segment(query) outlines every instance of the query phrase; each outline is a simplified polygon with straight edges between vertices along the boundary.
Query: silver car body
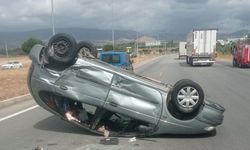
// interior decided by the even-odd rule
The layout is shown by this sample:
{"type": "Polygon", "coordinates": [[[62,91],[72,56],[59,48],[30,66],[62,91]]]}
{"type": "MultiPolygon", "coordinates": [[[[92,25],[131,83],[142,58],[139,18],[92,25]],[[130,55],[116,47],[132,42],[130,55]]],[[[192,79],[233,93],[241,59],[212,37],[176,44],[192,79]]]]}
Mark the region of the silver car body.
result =
{"type": "MultiPolygon", "coordinates": [[[[81,102],[103,108],[109,111],[125,115],[153,125],[154,127],[153,131],[149,133],[150,135],[159,134],[194,134],[205,133],[212,130],[223,122],[223,116],[224,108],[219,105],[212,102],[206,101],[200,109],[198,114],[190,120],[182,120],[178,119],[171,114],[169,110],[169,102],[171,98],[171,94],[172,86],[170,85],[154,81],[147,78],[136,75],[125,70],[119,69],[98,60],[86,58],[78,59],[75,64],[65,69],[59,70],[45,68],[41,58],[41,52],[44,46],[36,45],[31,49],[30,56],[33,66],[29,74],[29,78],[28,82],[30,90],[36,102],[45,109],[57,115],[62,116],[48,106],[42,99],[40,93],[43,92],[48,92],[81,102]]],[[[89,128],[84,127],[89,130],[94,131],[89,128]]]]}

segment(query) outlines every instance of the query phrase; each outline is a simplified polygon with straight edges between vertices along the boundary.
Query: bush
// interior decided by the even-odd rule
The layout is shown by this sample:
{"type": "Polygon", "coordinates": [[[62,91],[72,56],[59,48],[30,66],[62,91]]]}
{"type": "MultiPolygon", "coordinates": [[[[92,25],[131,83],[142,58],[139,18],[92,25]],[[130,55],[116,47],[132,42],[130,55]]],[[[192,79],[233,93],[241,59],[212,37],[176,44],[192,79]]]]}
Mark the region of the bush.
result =
{"type": "Polygon", "coordinates": [[[30,38],[24,42],[21,46],[22,51],[26,53],[30,53],[29,52],[34,45],[39,44],[43,44],[43,42],[42,41],[35,38],[30,38]]]}
{"type": "Polygon", "coordinates": [[[231,43],[223,45],[222,45],[218,43],[217,44],[217,50],[223,54],[231,54],[232,46],[232,44],[231,43]]]}

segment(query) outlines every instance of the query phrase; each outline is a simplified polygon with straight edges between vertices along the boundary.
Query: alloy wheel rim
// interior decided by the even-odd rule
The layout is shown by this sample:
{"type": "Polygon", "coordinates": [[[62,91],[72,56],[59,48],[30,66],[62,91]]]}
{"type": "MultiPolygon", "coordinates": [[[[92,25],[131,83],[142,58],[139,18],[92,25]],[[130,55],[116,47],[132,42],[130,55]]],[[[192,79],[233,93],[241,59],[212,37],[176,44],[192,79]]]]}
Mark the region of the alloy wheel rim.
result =
{"type": "Polygon", "coordinates": [[[84,47],[82,48],[81,48],[78,54],[79,58],[88,57],[94,57],[91,53],[89,49],[85,47],[84,47]]]}
{"type": "Polygon", "coordinates": [[[188,87],[184,87],[180,89],[177,95],[177,100],[178,104],[184,108],[190,109],[191,108],[192,108],[198,103],[199,99],[199,95],[198,91],[194,88],[190,86],[186,86],[188,87]]]}

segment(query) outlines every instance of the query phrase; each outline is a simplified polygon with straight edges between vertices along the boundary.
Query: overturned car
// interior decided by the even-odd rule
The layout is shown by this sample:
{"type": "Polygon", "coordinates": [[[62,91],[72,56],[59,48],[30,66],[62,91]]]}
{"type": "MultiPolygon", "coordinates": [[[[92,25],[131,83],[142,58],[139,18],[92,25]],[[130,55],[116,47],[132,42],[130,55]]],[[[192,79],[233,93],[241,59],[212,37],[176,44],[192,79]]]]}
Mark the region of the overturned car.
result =
{"type": "Polygon", "coordinates": [[[47,46],[39,45],[35,45],[31,50],[29,54],[32,62],[28,76],[28,83],[29,89],[34,99],[40,106],[58,116],[75,124],[95,133],[103,134],[103,127],[109,131],[111,136],[147,136],[159,134],[195,134],[206,133],[214,130],[216,126],[222,124],[224,108],[218,104],[210,101],[204,100],[204,94],[202,88],[196,83],[187,79],[180,80],[173,86],[156,81],[112,66],[95,58],[97,53],[93,45],[88,42],[81,42],[77,43],[74,38],[69,35],[61,33],[53,36],[50,40],[47,46]]]}

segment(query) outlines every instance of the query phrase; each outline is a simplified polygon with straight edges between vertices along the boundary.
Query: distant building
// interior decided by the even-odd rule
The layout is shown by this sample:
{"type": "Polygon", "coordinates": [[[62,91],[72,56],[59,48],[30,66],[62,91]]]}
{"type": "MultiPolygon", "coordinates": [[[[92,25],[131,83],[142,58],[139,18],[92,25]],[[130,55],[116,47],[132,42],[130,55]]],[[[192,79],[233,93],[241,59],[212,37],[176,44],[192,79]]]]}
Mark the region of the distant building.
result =
{"type": "Polygon", "coordinates": [[[221,45],[225,45],[225,41],[223,40],[217,40],[217,43],[218,41],[221,45]]]}
{"type": "Polygon", "coordinates": [[[149,47],[150,46],[160,46],[161,45],[161,41],[159,40],[154,40],[156,41],[146,42],[145,41],[145,46],[149,47]]]}
{"type": "Polygon", "coordinates": [[[138,40],[139,43],[145,43],[146,48],[147,47],[160,46],[161,45],[161,41],[159,40],[157,40],[154,38],[146,36],[142,36],[144,37],[140,37],[138,40]]]}
{"type": "Polygon", "coordinates": [[[99,48],[95,49],[97,50],[97,58],[101,57],[100,56],[100,54],[103,50],[103,48],[99,48]]]}

